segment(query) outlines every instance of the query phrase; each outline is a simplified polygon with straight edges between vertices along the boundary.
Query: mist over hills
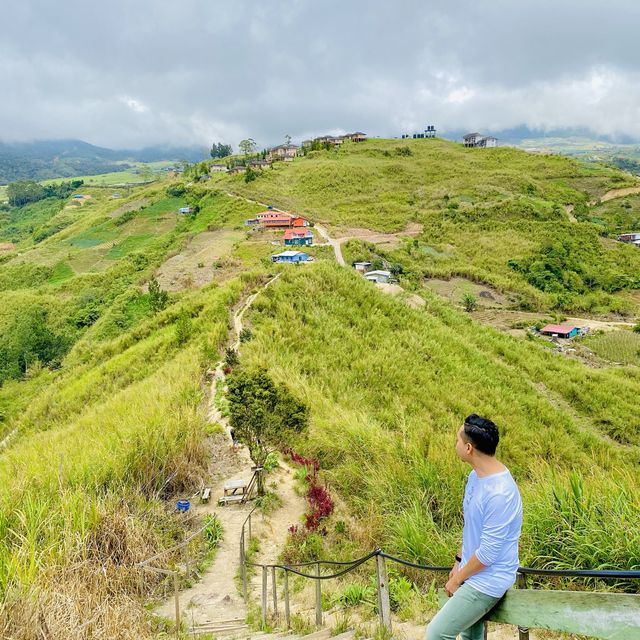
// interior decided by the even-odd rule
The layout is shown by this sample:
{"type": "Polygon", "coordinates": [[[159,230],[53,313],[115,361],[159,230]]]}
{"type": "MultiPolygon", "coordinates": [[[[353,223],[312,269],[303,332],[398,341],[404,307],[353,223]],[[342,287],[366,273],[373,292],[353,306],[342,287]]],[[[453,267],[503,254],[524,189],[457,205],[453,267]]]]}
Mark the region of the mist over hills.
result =
{"type": "Polygon", "coordinates": [[[0,142],[0,185],[19,180],[40,180],[97,174],[129,169],[128,163],[168,160],[195,162],[204,159],[209,154],[204,147],[174,147],[167,145],[158,145],[137,149],[110,149],[93,145],[80,140],[69,139],[65,140],[46,140],[27,142],[6,143],[0,142]]]}

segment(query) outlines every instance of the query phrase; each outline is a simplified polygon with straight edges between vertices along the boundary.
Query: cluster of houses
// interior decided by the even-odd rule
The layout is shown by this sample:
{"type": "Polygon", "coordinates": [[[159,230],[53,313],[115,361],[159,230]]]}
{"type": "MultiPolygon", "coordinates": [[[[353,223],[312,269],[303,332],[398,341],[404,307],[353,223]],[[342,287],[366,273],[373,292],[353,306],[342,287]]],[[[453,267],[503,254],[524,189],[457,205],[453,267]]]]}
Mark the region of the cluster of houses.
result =
{"type": "Polygon", "coordinates": [[[497,146],[497,138],[490,136],[485,136],[477,132],[473,132],[475,133],[470,133],[463,136],[463,143],[465,147],[476,148],[488,148],[497,146]]]}
{"type": "Polygon", "coordinates": [[[350,133],[339,136],[334,136],[328,135],[317,137],[313,139],[305,140],[302,143],[302,149],[310,147],[315,143],[322,145],[327,144],[338,146],[342,144],[346,141],[357,142],[362,142],[367,140],[367,135],[362,132],[353,132],[355,133],[350,133]]]}
{"type": "Polygon", "coordinates": [[[618,236],[618,240],[627,243],[632,244],[639,248],[640,248],[640,233],[626,233],[618,236]]]}
{"type": "MultiPolygon", "coordinates": [[[[302,217],[268,208],[251,219],[245,221],[246,226],[258,227],[264,230],[272,229],[279,230],[284,230],[284,245],[292,247],[299,246],[309,246],[313,244],[314,236],[311,230],[309,221],[302,217]]],[[[294,263],[311,261],[312,257],[303,251],[288,250],[272,256],[272,263],[294,263]]]]}
{"type": "Polygon", "coordinates": [[[371,270],[372,264],[371,262],[355,262],[353,265],[357,272],[359,272],[367,280],[378,283],[387,283],[395,281],[390,271],[386,270],[371,270]]]}

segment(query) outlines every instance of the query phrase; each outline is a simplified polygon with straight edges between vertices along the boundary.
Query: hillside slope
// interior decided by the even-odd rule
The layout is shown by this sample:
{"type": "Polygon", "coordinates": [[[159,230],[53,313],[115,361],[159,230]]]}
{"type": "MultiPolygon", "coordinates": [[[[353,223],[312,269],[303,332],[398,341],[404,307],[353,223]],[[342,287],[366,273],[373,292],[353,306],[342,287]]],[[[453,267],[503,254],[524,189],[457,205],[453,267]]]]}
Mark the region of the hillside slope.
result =
{"type": "MultiPolygon", "coordinates": [[[[633,478],[640,458],[640,439],[635,402],[640,380],[638,367],[597,371],[526,341],[515,339],[478,325],[432,296],[424,309],[413,309],[386,295],[348,269],[326,264],[288,272],[260,299],[250,317],[255,338],[243,349],[243,366],[262,366],[299,393],[312,406],[312,427],[308,443],[298,445],[319,458],[333,486],[360,521],[364,547],[382,543],[407,557],[427,563],[446,563],[455,549],[461,526],[459,507],[466,470],[454,457],[454,434],[464,416],[474,412],[491,416],[504,434],[500,453],[522,486],[526,506],[522,562],[542,565],[635,568],[640,562],[640,492],[633,478]]],[[[345,541],[344,553],[354,552],[345,541]]]]}
{"type": "Polygon", "coordinates": [[[338,150],[312,152],[290,163],[278,163],[247,184],[242,176],[216,176],[214,182],[220,188],[306,215],[330,228],[333,234],[347,238],[366,235],[362,230],[397,233],[393,242],[356,243],[348,254],[352,260],[381,260],[402,265],[405,281],[420,289],[425,278],[462,276],[513,295],[516,304],[525,310],[548,310],[635,315],[639,309],[638,301],[629,298],[627,291],[640,288],[640,253],[630,246],[604,239],[615,230],[592,223],[587,214],[588,204],[611,189],[639,184],[635,177],[612,168],[562,157],[534,155],[510,148],[467,149],[458,144],[437,140],[373,140],[358,144],[346,144],[338,150]],[[565,207],[572,207],[580,222],[568,214],[565,207]]]}

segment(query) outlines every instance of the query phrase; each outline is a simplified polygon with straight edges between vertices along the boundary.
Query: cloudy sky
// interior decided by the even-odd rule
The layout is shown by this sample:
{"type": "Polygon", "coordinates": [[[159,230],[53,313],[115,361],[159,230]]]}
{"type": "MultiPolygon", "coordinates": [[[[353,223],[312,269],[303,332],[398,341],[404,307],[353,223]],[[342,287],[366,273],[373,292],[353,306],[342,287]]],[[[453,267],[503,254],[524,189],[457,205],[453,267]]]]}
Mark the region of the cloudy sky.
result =
{"type": "Polygon", "coordinates": [[[362,130],[371,135],[394,136],[435,124],[439,130],[495,131],[522,125],[542,129],[585,127],[599,134],[640,136],[640,3],[636,0],[436,0],[112,0],[108,3],[74,0],[4,0],[0,25],[0,141],[75,137],[108,147],[134,147],[156,143],[208,145],[216,139],[234,144],[250,135],[262,146],[280,142],[287,133],[297,140],[315,134],[362,130]]]}

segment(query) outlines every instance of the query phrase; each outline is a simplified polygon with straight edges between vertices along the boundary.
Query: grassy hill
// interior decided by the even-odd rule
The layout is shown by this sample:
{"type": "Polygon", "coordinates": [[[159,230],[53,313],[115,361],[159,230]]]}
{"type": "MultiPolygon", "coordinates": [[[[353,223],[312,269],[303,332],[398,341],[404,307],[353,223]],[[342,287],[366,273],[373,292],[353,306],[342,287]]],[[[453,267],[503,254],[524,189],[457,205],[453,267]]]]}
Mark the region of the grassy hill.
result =
{"type": "Polygon", "coordinates": [[[631,314],[637,313],[639,307],[620,292],[639,288],[640,254],[627,245],[602,243],[603,227],[581,217],[584,222],[572,223],[564,208],[573,204],[577,212],[587,213],[587,203],[611,189],[639,184],[633,176],[602,165],[582,163],[566,157],[533,155],[513,148],[467,149],[456,143],[435,139],[431,140],[373,140],[358,144],[346,144],[338,150],[312,152],[292,163],[280,163],[247,184],[241,176],[215,176],[220,188],[303,214],[329,226],[335,235],[357,235],[357,228],[399,233],[395,246],[374,247],[357,244],[348,250],[349,259],[381,259],[404,266],[405,283],[420,290],[425,278],[462,276],[512,294],[522,309],[631,314]],[[402,242],[409,224],[418,225],[421,232],[402,242]]]}
{"type": "MultiPolygon", "coordinates": [[[[503,454],[522,485],[527,505],[524,561],[540,564],[631,567],[638,565],[640,498],[633,474],[640,460],[636,399],[640,378],[633,353],[618,367],[591,368],[532,340],[515,338],[481,325],[426,289],[428,278],[457,274],[514,294],[516,306],[547,310],[592,305],[592,309],[633,311],[634,276],[638,274],[635,249],[614,243],[597,220],[570,221],[562,205],[574,203],[576,216],[596,216],[616,224],[617,213],[584,204],[613,187],[631,185],[632,178],[615,170],[556,157],[531,156],[511,149],[472,150],[438,141],[376,141],[331,152],[319,152],[273,168],[248,184],[241,177],[215,176],[207,184],[185,185],[185,179],[124,189],[117,200],[104,188],[83,186],[83,200],[53,198],[0,212],[0,243],[11,243],[0,255],[0,440],[0,448],[0,635],[28,640],[44,619],[55,638],[99,612],[101,633],[112,638],[123,625],[140,638],[153,634],[140,598],[140,577],[133,564],[182,540],[186,529],[166,508],[176,496],[195,490],[210,460],[205,374],[227,346],[231,309],[277,269],[285,274],[257,299],[249,316],[254,338],[242,344],[241,367],[263,366],[311,406],[310,438],[294,446],[319,458],[332,491],[342,495],[350,526],[331,529],[325,540],[346,556],[377,542],[415,559],[438,562],[448,560],[460,530],[459,502],[465,473],[452,454],[453,431],[468,412],[489,413],[504,430],[503,454]],[[401,266],[401,285],[426,297],[426,307],[416,310],[384,294],[346,268],[336,267],[329,246],[310,247],[316,261],[300,267],[275,267],[269,259],[282,234],[247,232],[243,222],[262,208],[226,192],[299,211],[348,236],[355,227],[398,233],[383,244],[354,239],[342,246],[349,260],[361,256],[401,266]],[[550,273],[550,291],[531,282],[540,261],[550,273]],[[147,285],[156,276],[168,295],[160,301],[147,285]],[[415,238],[403,233],[409,223],[422,226],[415,238]],[[197,207],[195,215],[179,216],[179,206],[197,207]],[[600,268],[600,279],[587,280],[587,268],[600,268]],[[621,289],[604,290],[617,276],[621,289]]],[[[593,349],[604,356],[616,345],[595,339],[593,349]]],[[[149,596],[159,584],[147,576],[141,594],[149,596]]]]}
{"type": "Polygon", "coordinates": [[[243,367],[266,367],[276,379],[285,382],[312,406],[312,425],[309,440],[297,446],[320,459],[332,486],[356,517],[359,526],[338,541],[335,548],[348,556],[380,543],[412,560],[434,564],[447,563],[458,542],[461,529],[459,503],[467,470],[457,461],[453,450],[454,435],[464,416],[474,412],[491,415],[502,429],[501,455],[521,485],[526,505],[522,556],[525,563],[563,567],[637,567],[640,563],[640,492],[633,476],[640,460],[640,441],[635,402],[640,382],[639,368],[592,369],[530,341],[513,338],[481,326],[432,295],[424,309],[413,309],[379,291],[352,271],[328,264],[290,271],[262,296],[250,316],[254,338],[242,351],[243,367]],[[349,540],[355,539],[361,544],[355,551],[349,540]]]}

